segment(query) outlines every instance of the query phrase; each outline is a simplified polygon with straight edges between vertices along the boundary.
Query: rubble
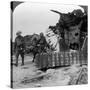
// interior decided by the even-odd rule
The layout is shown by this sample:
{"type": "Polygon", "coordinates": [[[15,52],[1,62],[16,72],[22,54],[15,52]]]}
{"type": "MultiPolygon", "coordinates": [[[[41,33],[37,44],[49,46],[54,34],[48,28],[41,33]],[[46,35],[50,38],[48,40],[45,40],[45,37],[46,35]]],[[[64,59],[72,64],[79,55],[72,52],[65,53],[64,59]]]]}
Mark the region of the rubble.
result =
{"type": "Polygon", "coordinates": [[[82,66],[79,70],[79,72],[74,75],[76,76],[71,76],[71,81],[70,79],[69,85],[74,85],[87,84],[88,82],[87,67],[86,66],[82,66]]]}

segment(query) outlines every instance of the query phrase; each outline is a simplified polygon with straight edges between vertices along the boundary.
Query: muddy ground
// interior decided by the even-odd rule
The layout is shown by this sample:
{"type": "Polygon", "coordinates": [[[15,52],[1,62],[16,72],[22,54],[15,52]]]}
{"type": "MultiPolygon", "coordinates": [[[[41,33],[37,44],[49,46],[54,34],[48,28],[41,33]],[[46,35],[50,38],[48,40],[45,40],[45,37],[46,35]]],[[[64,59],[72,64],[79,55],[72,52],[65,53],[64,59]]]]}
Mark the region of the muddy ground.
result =
{"type": "Polygon", "coordinates": [[[87,77],[88,79],[87,72],[87,65],[79,66],[81,65],[74,65],[67,67],[61,67],[45,70],[47,71],[42,71],[37,68],[35,64],[35,63],[32,62],[32,56],[30,55],[26,56],[25,57],[25,65],[23,66],[21,66],[21,59],[19,56],[19,64],[17,68],[14,64],[15,64],[15,58],[13,55],[13,78],[12,82],[13,84],[13,88],[26,88],[30,87],[28,88],[33,87],[44,87],[57,86],[72,85],[85,84],[89,83],[86,81],[88,80],[87,77]]]}

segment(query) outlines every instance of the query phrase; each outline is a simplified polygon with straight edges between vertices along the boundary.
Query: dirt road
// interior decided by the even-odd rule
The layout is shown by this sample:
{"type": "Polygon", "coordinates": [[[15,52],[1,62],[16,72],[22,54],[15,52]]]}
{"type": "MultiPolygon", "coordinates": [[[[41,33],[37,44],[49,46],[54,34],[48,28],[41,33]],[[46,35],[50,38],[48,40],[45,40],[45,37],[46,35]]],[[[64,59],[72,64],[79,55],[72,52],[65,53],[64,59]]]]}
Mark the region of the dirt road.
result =
{"type": "MultiPolygon", "coordinates": [[[[72,65],[74,66],[60,68],[54,69],[49,69],[45,72],[38,70],[38,68],[34,65],[36,64],[32,62],[32,57],[30,56],[25,56],[25,65],[23,66],[21,66],[21,60],[19,57],[19,66],[17,67],[13,65],[13,88],[22,88],[39,87],[54,86],[58,86],[67,85],[69,84],[71,79],[73,78],[71,77],[76,78],[77,78],[79,74],[81,67],[77,65],[72,65]]],[[[15,59],[14,57],[13,63],[15,63],[15,59]]],[[[73,84],[75,84],[74,82],[73,84]]]]}

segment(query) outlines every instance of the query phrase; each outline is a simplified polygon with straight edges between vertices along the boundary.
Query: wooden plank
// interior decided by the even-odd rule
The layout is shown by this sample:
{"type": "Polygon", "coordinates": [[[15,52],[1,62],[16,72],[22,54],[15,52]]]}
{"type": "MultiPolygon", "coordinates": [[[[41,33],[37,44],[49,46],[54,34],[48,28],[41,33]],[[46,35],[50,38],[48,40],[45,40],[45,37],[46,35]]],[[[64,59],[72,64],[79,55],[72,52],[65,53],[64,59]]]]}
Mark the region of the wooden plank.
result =
{"type": "Polygon", "coordinates": [[[59,66],[59,53],[57,53],[57,66],[59,66]]]}
{"type": "Polygon", "coordinates": [[[55,66],[59,66],[58,61],[58,53],[56,51],[55,56],[55,66]]]}
{"type": "Polygon", "coordinates": [[[70,57],[71,65],[75,64],[74,63],[74,53],[70,53],[70,57]]]}
{"type": "Polygon", "coordinates": [[[64,52],[64,64],[66,67],[68,63],[68,59],[67,52],[64,52]]]}
{"type": "Polygon", "coordinates": [[[74,63],[72,64],[76,64],[76,60],[77,62],[76,57],[76,53],[74,51],[74,63]]]}
{"type": "Polygon", "coordinates": [[[87,59],[86,52],[82,52],[83,56],[83,61],[82,59],[83,63],[83,64],[87,64],[87,59]]]}
{"type": "Polygon", "coordinates": [[[40,54],[39,56],[38,67],[38,68],[42,68],[40,67],[41,65],[41,58],[40,60],[41,56],[40,54]]]}
{"type": "Polygon", "coordinates": [[[78,63],[77,53],[75,51],[75,60],[76,58],[75,64],[79,64],[78,63]]]}
{"type": "Polygon", "coordinates": [[[79,52],[77,52],[77,64],[79,64],[79,52]]]}
{"type": "Polygon", "coordinates": [[[63,63],[64,67],[66,63],[65,60],[65,51],[63,54],[63,61],[64,61],[63,63]]]}
{"type": "Polygon", "coordinates": [[[39,67],[39,63],[40,55],[38,53],[36,56],[35,63],[37,67],[39,67]]]}
{"type": "Polygon", "coordinates": [[[69,62],[68,57],[68,52],[65,52],[65,66],[69,65],[68,64],[68,60],[69,62]]]}
{"type": "Polygon", "coordinates": [[[86,64],[85,63],[84,53],[82,51],[82,64],[86,64]]]}
{"type": "Polygon", "coordinates": [[[79,50],[79,62],[81,66],[81,58],[82,60],[81,56],[81,52],[79,50]]]}
{"type": "Polygon", "coordinates": [[[46,54],[48,53],[38,54],[36,57],[36,58],[35,62],[37,66],[37,67],[41,68],[45,68],[59,66],[64,66],[71,65],[76,63],[76,64],[80,63],[81,65],[86,63],[87,62],[84,58],[84,53],[78,52],[73,53],[75,52],[70,53],[72,52],[58,52],[60,53],[54,52],[56,53],[52,53],[46,54]]]}
{"type": "Polygon", "coordinates": [[[43,55],[41,53],[40,56],[40,69],[44,68],[43,67],[43,61],[42,58],[43,60],[43,55]]]}
{"type": "Polygon", "coordinates": [[[56,68],[56,63],[57,65],[56,61],[57,63],[56,59],[57,61],[56,55],[56,51],[54,54],[54,63],[56,68]]]}
{"type": "Polygon", "coordinates": [[[51,53],[51,59],[52,57],[51,63],[51,67],[53,67],[53,53],[51,53]]]}
{"type": "Polygon", "coordinates": [[[55,52],[53,55],[52,64],[53,62],[53,67],[55,67],[55,52]]]}
{"type": "Polygon", "coordinates": [[[39,68],[40,60],[40,54],[38,54],[38,58],[37,63],[39,68]]]}
{"type": "Polygon", "coordinates": [[[46,56],[47,54],[47,60],[48,58],[47,62],[48,60],[48,67],[50,67],[50,57],[49,59],[50,56],[47,52],[46,56]]]}
{"type": "Polygon", "coordinates": [[[60,55],[60,62],[62,67],[62,62],[63,64],[62,59],[63,57],[61,52],[60,55]]]}
{"type": "Polygon", "coordinates": [[[61,54],[61,66],[63,66],[64,65],[63,54],[62,52],[61,54]]]}
{"type": "Polygon", "coordinates": [[[56,65],[56,51],[54,54],[54,68],[56,65]]]}
{"type": "Polygon", "coordinates": [[[44,55],[45,63],[45,68],[48,68],[48,63],[49,65],[48,58],[48,54],[46,54],[44,55]]]}
{"type": "Polygon", "coordinates": [[[61,66],[61,55],[62,54],[58,53],[59,62],[59,66],[61,66]]]}
{"type": "Polygon", "coordinates": [[[48,54],[43,54],[43,59],[42,60],[43,62],[42,65],[43,63],[42,68],[47,68],[47,57],[46,59],[47,55],[48,54]]]}
{"type": "Polygon", "coordinates": [[[70,59],[70,55],[68,51],[68,65],[71,65],[70,59]]]}
{"type": "Polygon", "coordinates": [[[52,53],[49,53],[48,55],[49,67],[52,67],[52,53]]]}

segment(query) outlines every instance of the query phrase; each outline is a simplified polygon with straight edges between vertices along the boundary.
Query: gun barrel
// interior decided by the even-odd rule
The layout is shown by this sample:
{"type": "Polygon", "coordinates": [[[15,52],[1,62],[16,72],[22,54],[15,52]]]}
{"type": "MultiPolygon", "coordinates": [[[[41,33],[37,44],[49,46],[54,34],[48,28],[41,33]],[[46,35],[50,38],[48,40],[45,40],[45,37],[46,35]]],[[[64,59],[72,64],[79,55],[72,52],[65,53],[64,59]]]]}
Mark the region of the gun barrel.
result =
{"type": "Polygon", "coordinates": [[[58,15],[62,15],[62,13],[58,11],[54,10],[50,10],[50,11],[60,14],[58,15]]]}

